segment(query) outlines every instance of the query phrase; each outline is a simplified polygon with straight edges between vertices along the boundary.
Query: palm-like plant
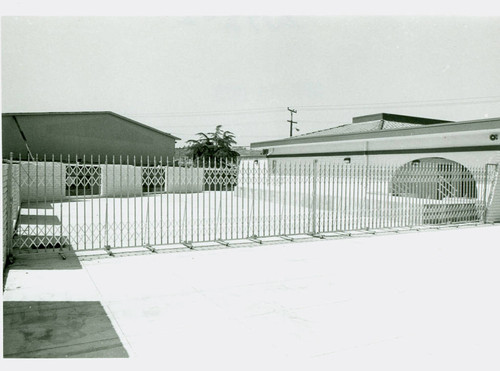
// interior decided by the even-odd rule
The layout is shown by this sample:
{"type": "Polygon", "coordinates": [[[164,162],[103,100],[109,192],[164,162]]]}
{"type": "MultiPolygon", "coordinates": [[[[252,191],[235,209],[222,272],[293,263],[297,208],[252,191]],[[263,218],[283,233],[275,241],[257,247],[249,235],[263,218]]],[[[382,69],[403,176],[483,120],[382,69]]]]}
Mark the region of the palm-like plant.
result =
{"type": "Polygon", "coordinates": [[[232,149],[232,145],[236,144],[235,135],[231,132],[222,130],[222,125],[217,125],[214,133],[198,133],[199,139],[187,141],[188,147],[188,155],[196,160],[199,159],[211,162],[214,167],[217,163],[222,164],[226,162],[226,160],[231,160],[236,159],[240,154],[232,149]]]}

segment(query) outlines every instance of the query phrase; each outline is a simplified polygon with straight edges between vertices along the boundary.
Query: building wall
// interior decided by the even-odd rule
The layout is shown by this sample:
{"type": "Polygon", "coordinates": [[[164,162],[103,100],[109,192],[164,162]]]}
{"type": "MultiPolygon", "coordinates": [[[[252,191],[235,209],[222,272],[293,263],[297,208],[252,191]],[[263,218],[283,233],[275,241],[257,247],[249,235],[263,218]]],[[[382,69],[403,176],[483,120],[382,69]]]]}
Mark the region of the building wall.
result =
{"type": "MultiPolygon", "coordinates": [[[[138,196],[143,193],[143,168],[134,166],[120,165],[101,165],[102,186],[100,195],[104,197],[121,197],[138,196]]],[[[175,167],[166,167],[165,176],[165,186],[164,190],[156,188],[156,192],[177,193],[203,192],[203,169],[175,167]]],[[[150,188],[153,189],[153,184],[161,183],[154,181],[150,188]]]]}
{"type": "MultiPolygon", "coordinates": [[[[21,169],[20,174],[17,170],[14,178],[15,184],[19,186],[21,202],[60,202],[67,198],[66,192],[67,164],[44,162],[24,162],[20,164],[12,165],[16,169],[21,169]]],[[[136,167],[123,165],[97,165],[101,170],[101,184],[100,195],[105,197],[116,196],[140,195],[142,191],[142,183],[140,167],[136,167]]]]}
{"type": "Polygon", "coordinates": [[[437,125],[412,129],[411,128],[332,136],[298,137],[291,139],[266,143],[257,143],[251,148],[268,148],[268,156],[320,156],[324,154],[363,154],[367,152],[383,154],[393,153],[402,153],[410,151],[431,152],[441,152],[445,147],[451,151],[463,151],[473,146],[480,147],[493,146],[500,150],[500,118],[482,121],[437,125]]]}
{"type": "Polygon", "coordinates": [[[119,197],[138,196],[142,194],[142,176],[141,167],[139,167],[128,165],[118,165],[100,165],[101,171],[101,186],[100,195],[104,197],[119,197]]]}
{"type": "MultiPolygon", "coordinates": [[[[38,160],[43,160],[44,154],[50,161],[53,154],[57,162],[61,155],[66,162],[69,154],[73,162],[77,155],[82,161],[85,154],[85,162],[90,162],[91,154],[95,163],[100,155],[100,163],[106,162],[105,157],[108,156],[107,163],[118,163],[122,155],[121,163],[127,163],[127,155],[130,164],[141,159],[146,163],[148,156],[152,162],[154,157],[165,159],[174,155],[175,139],[116,116],[104,113],[96,113],[94,114],[66,114],[20,115],[16,116],[22,130],[26,136],[32,155],[38,155],[38,160]]],[[[11,151],[17,159],[19,153],[23,159],[27,159],[27,149],[12,116],[6,115],[2,117],[3,147],[3,158],[8,158],[11,151]]]]}
{"type": "Polygon", "coordinates": [[[204,188],[204,170],[199,168],[186,168],[168,167],[166,173],[166,193],[188,193],[203,192],[204,188]]]}
{"type": "MultiPolygon", "coordinates": [[[[389,167],[397,168],[405,164],[414,160],[433,157],[439,157],[454,161],[463,165],[468,169],[473,170],[484,170],[487,164],[500,164],[500,151],[447,152],[409,153],[382,155],[350,155],[328,156],[295,157],[277,158],[270,158],[267,165],[270,169],[275,168],[280,169],[280,167],[285,168],[288,163],[312,164],[314,160],[318,160],[318,163],[323,163],[344,164],[346,159],[350,158],[350,164],[369,165],[389,167]]],[[[500,181],[497,181],[491,192],[492,197],[487,216],[487,222],[500,222],[500,181]]],[[[477,179],[478,194],[481,198],[485,184],[483,179],[477,179]]]]}
{"type": "Polygon", "coordinates": [[[387,155],[352,155],[346,154],[335,156],[321,156],[299,157],[273,158],[267,158],[268,166],[272,166],[273,162],[276,164],[284,164],[292,163],[311,164],[315,159],[322,163],[343,164],[348,157],[351,164],[370,165],[379,165],[399,167],[414,160],[433,157],[439,157],[451,160],[459,163],[467,167],[477,168],[486,166],[486,164],[499,163],[500,151],[473,151],[471,152],[440,152],[418,153],[391,154],[387,155]]]}
{"type": "MultiPolygon", "coordinates": [[[[76,176],[78,172],[70,169],[70,178],[67,177],[68,164],[46,162],[23,162],[12,165],[13,173],[13,192],[19,209],[20,202],[32,202],[45,203],[60,202],[67,199],[67,183],[71,183],[71,176],[76,176]]],[[[93,165],[100,169],[100,180],[94,180],[101,185],[97,196],[106,197],[128,197],[139,196],[143,194],[143,171],[145,167],[115,164],[116,165],[93,165]]],[[[204,188],[204,170],[196,168],[170,167],[165,167],[165,179],[162,188],[157,188],[155,192],[181,193],[202,192],[204,188]]],[[[6,191],[7,179],[6,164],[4,164],[4,192],[6,191]]],[[[90,191],[87,191],[86,196],[90,197],[90,191]]],[[[81,190],[79,195],[83,197],[81,190]]]]}
{"type": "Polygon", "coordinates": [[[19,188],[21,202],[31,201],[44,202],[50,202],[59,201],[65,198],[66,186],[65,180],[66,174],[66,164],[47,162],[24,162],[20,164],[14,164],[13,167],[16,171],[16,175],[14,178],[14,182],[19,188]]]}

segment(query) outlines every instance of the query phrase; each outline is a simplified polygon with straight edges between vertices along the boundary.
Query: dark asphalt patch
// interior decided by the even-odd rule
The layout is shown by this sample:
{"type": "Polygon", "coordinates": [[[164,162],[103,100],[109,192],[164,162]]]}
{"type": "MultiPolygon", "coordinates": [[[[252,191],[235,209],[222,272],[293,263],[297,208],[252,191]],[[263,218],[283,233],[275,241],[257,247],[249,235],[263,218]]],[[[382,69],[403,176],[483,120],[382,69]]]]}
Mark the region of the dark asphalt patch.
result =
{"type": "Polygon", "coordinates": [[[19,253],[15,255],[13,263],[8,266],[9,270],[21,269],[24,270],[60,270],[83,269],[78,258],[73,251],[65,250],[61,252],[64,256],[61,256],[58,250],[53,251],[45,251],[25,253],[19,253]]]}
{"type": "MultiPolygon", "coordinates": [[[[96,301],[80,301],[70,302],[9,301],[3,303],[4,345],[4,358],[127,358],[128,354],[120,340],[112,324],[100,302],[96,301]]],[[[58,284],[54,282],[50,284],[58,284]]]]}

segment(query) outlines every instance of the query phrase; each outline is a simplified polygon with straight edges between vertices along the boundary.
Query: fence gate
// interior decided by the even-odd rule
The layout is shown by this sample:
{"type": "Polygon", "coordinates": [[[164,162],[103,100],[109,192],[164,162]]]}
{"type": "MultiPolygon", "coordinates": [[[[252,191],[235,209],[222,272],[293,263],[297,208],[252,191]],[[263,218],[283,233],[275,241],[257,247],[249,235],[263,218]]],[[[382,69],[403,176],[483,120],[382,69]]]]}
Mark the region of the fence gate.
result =
{"type": "Polygon", "coordinates": [[[200,160],[155,158],[81,156],[79,164],[61,156],[4,163],[4,198],[9,200],[3,214],[13,223],[4,223],[4,236],[13,236],[14,249],[54,249],[64,245],[76,250],[137,246],[203,242],[304,234],[315,235],[360,230],[370,230],[484,221],[498,178],[498,165],[481,168],[466,168],[458,164],[420,163],[416,161],[403,166],[339,164],[311,161],[306,163],[278,162],[269,167],[267,161],[200,160]]]}

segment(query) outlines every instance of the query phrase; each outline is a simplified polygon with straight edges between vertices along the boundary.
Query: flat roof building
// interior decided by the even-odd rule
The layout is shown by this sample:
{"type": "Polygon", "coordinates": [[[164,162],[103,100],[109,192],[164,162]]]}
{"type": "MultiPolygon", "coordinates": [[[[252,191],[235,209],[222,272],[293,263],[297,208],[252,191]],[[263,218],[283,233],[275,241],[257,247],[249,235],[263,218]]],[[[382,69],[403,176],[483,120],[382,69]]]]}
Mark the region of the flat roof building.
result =
{"type": "Polygon", "coordinates": [[[264,150],[268,159],[318,159],[343,162],[346,156],[354,163],[400,164],[423,157],[442,157],[451,159],[466,166],[500,162],[500,118],[456,122],[382,113],[374,115],[355,117],[352,123],[289,138],[278,140],[252,143],[250,148],[264,150]]]}
{"type": "MultiPolygon", "coordinates": [[[[398,179],[392,179],[395,184],[405,177],[412,165],[430,163],[437,164],[436,168],[446,169],[448,165],[463,169],[465,175],[469,168],[495,168],[492,174],[497,180],[488,179],[496,186],[491,193],[491,208],[488,220],[500,221],[500,193],[498,185],[500,176],[499,168],[500,160],[500,118],[483,119],[457,122],[383,113],[373,115],[354,117],[351,123],[285,139],[253,143],[250,148],[263,150],[266,155],[269,168],[274,169],[281,163],[310,163],[314,161],[322,163],[390,166],[398,170],[398,179]]],[[[484,197],[475,192],[474,197],[484,197]]]]}

